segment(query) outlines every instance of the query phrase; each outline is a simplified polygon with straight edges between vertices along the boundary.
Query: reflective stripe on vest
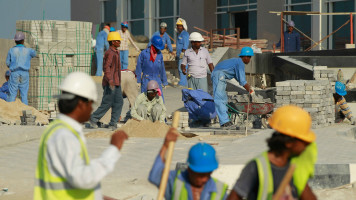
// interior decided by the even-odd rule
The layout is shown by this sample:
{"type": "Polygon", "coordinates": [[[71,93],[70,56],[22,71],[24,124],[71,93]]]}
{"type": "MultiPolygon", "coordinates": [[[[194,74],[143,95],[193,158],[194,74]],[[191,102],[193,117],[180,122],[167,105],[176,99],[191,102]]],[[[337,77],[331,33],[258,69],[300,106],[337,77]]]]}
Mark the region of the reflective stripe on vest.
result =
{"type": "MultiPolygon", "coordinates": [[[[188,192],[183,181],[178,178],[178,175],[181,173],[179,169],[175,178],[175,180],[173,185],[173,189],[172,200],[188,200],[188,192]]],[[[214,178],[213,179],[217,189],[217,192],[213,192],[212,191],[210,200],[223,200],[224,197],[228,188],[228,185],[221,182],[214,178]]]]}
{"type": "Polygon", "coordinates": [[[90,200],[94,199],[94,189],[77,189],[68,183],[66,179],[62,177],[55,176],[51,174],[48,168],[48,163],[45,155],[47,151],[47,142],[50,137],[54,133],[58,130],[63,128],[68,129],[76,136],[80,143],[81,147],[81,156],[87,165],[90,163],[86,147],[80,136],[74,129],[64,122],[60,120],[55,120],[57,121],[52,122],[49,126],[45,131],[41,138],[38,159],[36,173],[36,178],[34,194],[34,199],[38,200],[45,199],[77,199],[90,200]]]}
{"type": "Polygon", "coordinates": [[[257,200],[271,200],[273,195],[273,179],[272,172],[269,160],[267,154],[267,152],[264,152],[256,158],[255,159],[257,166],[258,173],[259,183],[258,193],[257,200]]]}

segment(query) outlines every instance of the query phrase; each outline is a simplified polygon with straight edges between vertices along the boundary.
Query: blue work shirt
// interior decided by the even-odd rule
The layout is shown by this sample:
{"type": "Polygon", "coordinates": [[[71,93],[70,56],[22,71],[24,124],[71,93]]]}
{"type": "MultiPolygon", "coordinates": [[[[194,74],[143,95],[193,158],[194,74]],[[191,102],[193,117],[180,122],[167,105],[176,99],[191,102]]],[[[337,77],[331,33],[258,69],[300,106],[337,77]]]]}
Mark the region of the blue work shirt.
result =
{"type": "Polygon", "coordinates": [[[19,44],[10,49],[7,56],[6,60],[6,64],[9,68],[11,72],[20,71],[29,71],[30,67],[30,62],[32,58],[36,56],[36,51],[30,48],[26,48],[24,45],[20,44],[19,44]]]}
{"type": "Polygon", "coordinates": [[[176,47],[176,56],[179,57],[181,52],[182,52],[183,49],[188,49],[189,45],[189,33],[186,31],[184,30],[180,33],[178,33],[176,47]]]}
{"type": "MultiPolygon", "coordinates": [[[[166,32],[165,32],[162,37],[161,37],[164,45],[166,45],[166,43],[169,50],[169,52],[173,52],[173,49],[171,44],[171,40],[166,32]]],[[[154,36],[161,36],[160,33],[159,31],[158,31],[154,33],[151,38],[154,36]]],[[[150,47],[151,45],[151,40],[150,40],[147,47],[150,47]]]]}
{"type": "MultiPolygon", "coordinates": [[[[159,187],[161,181],[162,173],[164,169],[165,165],[162,160],[160,156],[161,155],[158,155],[150,172],[149,177],[149,181],[153,184],[159,187]]],[[[217,192],[217,188],[215,183],[213,179],[211,177],[206,183],[204,186],[203,190],[202,190],[200,199],[203,200],[210,200],[211,198],[211,193],[213,192],[217,192]]],[[[177,174],[177,170],[174,170],[170,171],[166,189],[165,194],[165,199],[168,200],[172,199],[172,196],[174,188],[174,182],[177,174]]],[[[182,172],[178,175],[178,180],[179,178],[182,182],[183,181],[188,193],[188,200],[193,200],[191,185],[189,181],[188,175],[188,171],[187,170],[182,172]]],[[[224,198],[225,200],[226,198],[226,193],[224,198]]]]}
{"type": "MultiPolygon", "coordinates": [[[[293,30],[290,34],[288,31],[285,31],[284,34],[284,52],[296,52],[300,51],[300,34],[294,31],[293,30]]],[[[276,45],[276,47],[280,47],[281,45],[281,41],[279,41],[276,45]]]]}
{"type": "Polygon", "coordinates": [[[0,93],[1,92],[8,94],[9,94],[9,91],[8,82],[5,82],[0,89],[0,93]]]}
{"type": "Polygon", "coordinates": [[[247,82],[245,76],[245,65],[240,57],[238,58],[233,58],[225,60],[217,64],[214,69],[212,73],[212,76],[214,76],[214,74],[220,73],[224,73],[225,77],[225,79],[232,80],[230,79],[234,78],[238,81],[241,86],[244,86],[247,82]]]}
{"type": "Polygon", "coordinates": [[[96,44],[95,49],[97,50],[101,50],[105,51],[109,49],[109,44],[107,40],[108,35],[103,29],[102,31],[98,33],[96,40],[96,44]]]}

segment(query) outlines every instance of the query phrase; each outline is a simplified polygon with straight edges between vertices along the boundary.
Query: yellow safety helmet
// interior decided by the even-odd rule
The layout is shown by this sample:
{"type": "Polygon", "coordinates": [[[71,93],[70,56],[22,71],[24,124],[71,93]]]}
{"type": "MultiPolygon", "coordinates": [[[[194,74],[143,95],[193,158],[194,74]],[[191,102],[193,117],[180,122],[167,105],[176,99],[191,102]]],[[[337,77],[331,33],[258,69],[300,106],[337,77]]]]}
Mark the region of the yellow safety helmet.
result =
{"type": "Polygon", "coordinates": [[[299,107],[291,105],[286,105],[288,106],[283,106],[277,109],[272,115],[269,119],[269,125],[275,130],[282,134],[297,138],[310,143],[311,142],[315,141],[316,137],[314,133],[310,130],[312,122],[310,115],[306,111],[299,107]]]}
{"type": "Polygon", "coordinates": [[[183,25],[183,23],[181,19],[179,19],[176,23],[176,25],[183,25]]]}
{"type": "Polygon", "coordinates": [[[122,40],[120,34],[118,32],[114,31],[115,32],[111,32],[108,34],[107,41],[109,41],[122,40]]]}

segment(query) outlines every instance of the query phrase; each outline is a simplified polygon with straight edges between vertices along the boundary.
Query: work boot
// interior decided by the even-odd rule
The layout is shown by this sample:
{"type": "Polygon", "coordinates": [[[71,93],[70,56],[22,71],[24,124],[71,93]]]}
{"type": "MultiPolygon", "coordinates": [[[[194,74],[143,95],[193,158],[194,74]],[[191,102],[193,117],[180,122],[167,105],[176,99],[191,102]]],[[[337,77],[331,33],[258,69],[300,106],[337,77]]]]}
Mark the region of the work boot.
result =
{"type": "Polygon", "coordinates": [[[113,125],[109,125],[108,128],[112,130],[113,131],[114,131],[118,128],[117,124],[113,125]]]}
{"type": "Polygon", "coordinates": [[[221,124],[221,128],[224,130],[227,130],[236,129],[235,125],[230,121],[222,125],[221,124]]]}
{"type": "Polygon", "coordinates": [[[91,120],[89,120],[89,127],[87,128],[96,129],[98,128],[98,126],[97,122],[95,122],[91,120]]]}

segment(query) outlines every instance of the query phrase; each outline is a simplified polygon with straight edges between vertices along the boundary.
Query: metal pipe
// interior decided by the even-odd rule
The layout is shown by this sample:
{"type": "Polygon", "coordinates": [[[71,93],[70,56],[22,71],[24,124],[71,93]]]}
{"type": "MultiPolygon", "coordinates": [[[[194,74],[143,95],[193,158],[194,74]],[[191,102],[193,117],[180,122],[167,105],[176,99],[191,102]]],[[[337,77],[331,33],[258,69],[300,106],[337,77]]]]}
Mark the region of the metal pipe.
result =
{"type": "Polygon", "coordinates": [[[281,52],[284,52],[284,38],[283,23],[283,12],[281,12],[281,23],[280,21],[281,25],[281,52]]]}
{"type": "Polygon", "coordinates": [[[351,12],[350,15],[350,44],[351,44],[355,43],[353,41],[353,16],[351,12]]]}

